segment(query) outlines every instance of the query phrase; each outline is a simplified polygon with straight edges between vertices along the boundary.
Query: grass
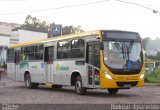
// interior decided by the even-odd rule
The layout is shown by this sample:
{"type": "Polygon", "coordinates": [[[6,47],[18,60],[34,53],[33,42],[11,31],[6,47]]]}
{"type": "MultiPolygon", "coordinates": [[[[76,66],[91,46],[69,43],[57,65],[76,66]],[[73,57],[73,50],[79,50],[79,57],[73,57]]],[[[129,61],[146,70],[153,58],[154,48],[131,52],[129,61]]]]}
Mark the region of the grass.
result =
{"type": "Polygon", "coordinates": [[[154,68],[154,71],[150,73],[148,72],[145,73],[145,83],[160,83],[160,68],[156,68],[155,70],[154,68]]]}

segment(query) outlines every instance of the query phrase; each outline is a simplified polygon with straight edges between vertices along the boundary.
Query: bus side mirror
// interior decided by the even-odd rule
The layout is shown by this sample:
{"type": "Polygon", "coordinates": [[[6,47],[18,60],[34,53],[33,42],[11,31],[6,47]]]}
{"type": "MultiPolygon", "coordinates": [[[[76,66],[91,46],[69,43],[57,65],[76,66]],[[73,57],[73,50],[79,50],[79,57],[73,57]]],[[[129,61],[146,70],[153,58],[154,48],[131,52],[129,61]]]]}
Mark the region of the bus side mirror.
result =
{"type": "Polygon", "coordinates": [[[100,42],[100,50],[104,50],[104,47],[103,42],[100,42]]]}

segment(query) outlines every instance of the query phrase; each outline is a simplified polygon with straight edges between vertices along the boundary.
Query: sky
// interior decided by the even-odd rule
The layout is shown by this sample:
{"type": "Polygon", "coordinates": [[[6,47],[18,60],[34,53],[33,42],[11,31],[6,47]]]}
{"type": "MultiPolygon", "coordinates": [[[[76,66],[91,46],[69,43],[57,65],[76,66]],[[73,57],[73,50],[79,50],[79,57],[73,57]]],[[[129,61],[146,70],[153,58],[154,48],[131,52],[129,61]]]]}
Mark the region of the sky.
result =
{"type": "Polygon", "coordinates": [[[120,0],[122,1],[139,4],[140,6],[132,4],[116,1],[118,0],[0,0],[0,22],[5,22],[23,24],[27,15],[32,15],[30,16],[36,17],[42,21],[44,20],[50,23],[54,22],[56,24],[62,24],[63,26],[70,25],[76,26],[80,25],[83,30],[88,31],[100,29],[113,30],[122,30],[139,32],[142,38],[149,37],[153,39],[160,38],[160,13],[153,13],[152,10],[148,9],[149,8],[156,10],[160,12],[160,0],[120,0]],[[76,6],[79,5],[81,6],[76,6]]]}

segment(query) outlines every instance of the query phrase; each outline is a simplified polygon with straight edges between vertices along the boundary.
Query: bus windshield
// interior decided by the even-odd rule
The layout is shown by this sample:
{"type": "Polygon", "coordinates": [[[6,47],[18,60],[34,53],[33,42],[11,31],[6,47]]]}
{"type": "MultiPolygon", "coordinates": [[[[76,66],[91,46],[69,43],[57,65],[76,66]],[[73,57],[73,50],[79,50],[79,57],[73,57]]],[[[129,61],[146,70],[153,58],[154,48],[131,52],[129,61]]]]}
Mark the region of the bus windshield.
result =
{"type": "Polygon", "coordinates": [[[119,69],[140,69],[142,61],[141,50],[142,52],[141,48],[141,44],[140,42],[126,41],[106,41],[102,42],[104,43],[104,61],[106,65],[112,68],[119,69]]]}
{"type": "Polygon", "coordinates": [[[103,32],[102,34],[103,38],[104,54],[104,62],[107,67],[114,73],[128,73],[128,72],[132,74],[132,73],[136,74],[137,73],[141,70],[143,62],[142,49],[140,37],[138,33],[128,32],[120,32],[115,31],[111,32],[110,31],[108,32],[103,32]]]}

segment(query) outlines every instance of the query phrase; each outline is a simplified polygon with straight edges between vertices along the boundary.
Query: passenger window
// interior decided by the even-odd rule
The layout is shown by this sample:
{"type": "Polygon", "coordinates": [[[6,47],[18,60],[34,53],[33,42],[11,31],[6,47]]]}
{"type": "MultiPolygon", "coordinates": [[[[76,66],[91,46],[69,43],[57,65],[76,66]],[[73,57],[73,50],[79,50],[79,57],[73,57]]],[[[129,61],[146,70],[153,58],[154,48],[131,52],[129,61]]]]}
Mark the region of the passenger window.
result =
{"type": "Polygon", "coordinates": [[[14,62],[14,57],[15,59],[14,55],[15,57],[14,53],[14,49],[8,49],[7,54],[7,62],[14,62]]]}
{"type": "Polygon", "coordinates": [[[83,58],[84,57],[85,49],[85,43],[83,39],[74,39],[76,40],[72,40],[71,47],[71,58],[83,58]]]}
{"type": "Polygon", "coordinates": [[[58,59],[62,59],[69,58],[70,54],[70,41],[62,41],[58,42],[58,47],[57,51],[58,49],[57,53],[57,57],[58,59]]]}
{"type": "Polygon", "coordinates": [[[26,59],[29,60],[43,60],[43,52],[44,48],[42,44],[35,44],[35,45],[23,47],[21,49],[21,60],[23,60],[22,56],[23,58],[25,56],[26,59]]]}

